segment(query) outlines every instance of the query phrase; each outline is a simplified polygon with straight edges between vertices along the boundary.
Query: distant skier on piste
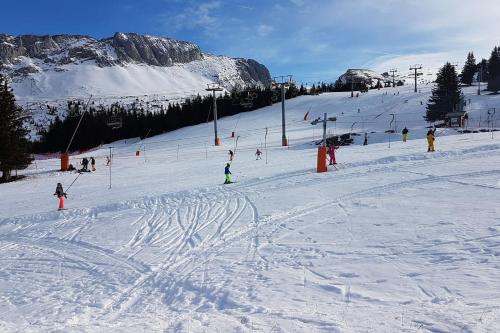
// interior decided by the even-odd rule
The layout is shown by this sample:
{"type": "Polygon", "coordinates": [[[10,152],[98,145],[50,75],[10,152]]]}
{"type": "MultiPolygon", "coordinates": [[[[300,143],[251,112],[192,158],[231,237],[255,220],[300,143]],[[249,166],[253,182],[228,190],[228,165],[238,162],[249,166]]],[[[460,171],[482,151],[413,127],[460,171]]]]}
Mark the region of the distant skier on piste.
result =
{"type": "Polygon", "coordinates": [[[94,173],[96,170],[95,166],[96,162],[94,158],[95,157],[90,157],[91,168],[94,173]]]}
{"type": "Polygon", "coordinates": [[[225,172],[224,170],[225,176],[225,180],[224,184],[228,184],[232,183],[231,179],[231,175],[232,173],[230,171],[230,163],[227,163],[225,167],[225,172]]]}
{"type": "Polygon", "coordinates": [[[89,161],[88,160],[86,157],[84,157],[81,162],[82,168],[79,170],[82,172],[87,172],[89,171],[88,168],[89,161]]]}
{"type": "Polygon", "coordinates": [[[59,200],[59,206],[58,210],[64,210],[64,198],[67,198],[67,196],[63,189],[62,185],[61,183],[57,183],[56,190],[54,194],[59,200]]]}
{"type": "Polygon", "coordinates": [[[256,155],[256,160],[262,159],[261,154],[262,156],[262,152],[257,148],[255,155],[256,155]]]}
{"type": "Polygon", "coordinates": [[[435,135],[433,130],[431,128],[427,133],[428,148],[428,152],[434,152],[435,150],[434,143],[435,139],[435,135]]]}
{"type": "Polygon", "coordinates": [[[330,165],[334,165],[338,164],[336,162],[335,150],[338,149],[338,145],[337,147],[333,142],[329,147],[328,149],[328,153],[330,160],[329,166],[330,165]]]}
{"type": "Polygon", "coordinates": [[[228,152],[229,156],[229,161],[233,161],[234,154],[232,150],[229,150],[229,154],[228,152]]]}
{"type": "Polygon", "coordinates": [[[408,138],[409,129],[408,131],[407,127],[406,127],[402,130],[403,142],[406,142],[408,138]]]}

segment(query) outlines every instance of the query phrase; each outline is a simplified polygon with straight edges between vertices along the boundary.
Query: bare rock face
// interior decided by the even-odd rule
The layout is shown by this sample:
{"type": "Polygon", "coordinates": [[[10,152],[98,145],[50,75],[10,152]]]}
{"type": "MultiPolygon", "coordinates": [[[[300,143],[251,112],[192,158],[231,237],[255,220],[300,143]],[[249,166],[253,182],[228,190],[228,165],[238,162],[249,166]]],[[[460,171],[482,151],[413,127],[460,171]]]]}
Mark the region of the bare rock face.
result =
{"type": "Polygon", "coordinates": [[[104,42],[109,44],[114,48],[120,62],[137,62],[157,66],[171,66],[176,63],[186,63],[203,59],[201,51],[197,45],[191,43],[174,40],[173,39],[139,35],[132,33],[127,34],[121,33],[116,33],[112,39],[105,40],[104,42]]]}
{"type": "Polygon", "coordinates": [[[241,76],[245,82],[255,81],[256,82],[262,82],[265,86],[269,84],[271,79],[269,71],[265,66],[252,59],[238,59],[237,62],[238,69],[241,76]]]}

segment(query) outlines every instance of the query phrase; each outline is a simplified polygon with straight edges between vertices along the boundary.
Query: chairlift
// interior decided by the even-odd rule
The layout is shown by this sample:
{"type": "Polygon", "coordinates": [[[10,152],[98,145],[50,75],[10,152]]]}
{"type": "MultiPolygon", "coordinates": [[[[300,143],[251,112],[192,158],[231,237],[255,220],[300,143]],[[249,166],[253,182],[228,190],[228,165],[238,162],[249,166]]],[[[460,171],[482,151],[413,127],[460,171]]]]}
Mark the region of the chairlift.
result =
{"type": "Polygon", "coordinates": [[[275,90],[272,91],[271,100],[273,102],[277,102],[278,100],[278,92],[275,90]]]}
{"type": "Polygon", "coordinates": [[[244,100],[240,102],[240,105],[244,108],[248,109],[252,107],[253,107],[253,103],[252,102],[247,100],[244,100]]]}
{"type": "Polygon", "coordinates": [[[108,119],[107,123],[107,127],[108,125],[112,130],[122,128],[123,124],[121,117],[120,117],[117,115],[113,115],[108,119]]]}

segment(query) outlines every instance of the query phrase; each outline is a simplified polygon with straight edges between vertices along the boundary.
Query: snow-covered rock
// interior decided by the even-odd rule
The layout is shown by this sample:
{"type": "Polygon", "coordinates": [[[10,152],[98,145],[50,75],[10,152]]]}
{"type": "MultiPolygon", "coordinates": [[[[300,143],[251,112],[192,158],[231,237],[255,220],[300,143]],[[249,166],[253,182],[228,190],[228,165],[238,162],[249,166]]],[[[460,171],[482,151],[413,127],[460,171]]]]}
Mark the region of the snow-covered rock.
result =
{"type": "Polygon", "coordinates": [[[379,81],[384,82],[389,80],[389,78],[377,73],[374,71],[367,69],[348,69],[344,74],[339,77],[339,80],[344,84],[350,84],[353,80],[357,83],[362,82],[368,84],[368,85],[375,84],[379,81]]]}

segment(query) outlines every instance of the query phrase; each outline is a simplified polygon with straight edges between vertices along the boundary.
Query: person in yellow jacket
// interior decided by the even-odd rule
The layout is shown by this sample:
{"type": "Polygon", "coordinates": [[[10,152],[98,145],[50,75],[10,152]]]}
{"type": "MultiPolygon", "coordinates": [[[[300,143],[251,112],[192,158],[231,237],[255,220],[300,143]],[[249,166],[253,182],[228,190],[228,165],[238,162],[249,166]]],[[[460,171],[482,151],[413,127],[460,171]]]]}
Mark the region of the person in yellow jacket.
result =
{"type": "Polygon", "coordinates": [[[428,152],[434,152],[435,150],[434,145],[435,137],[434,132],[431,128],[427,133],[428,148],[428,152]]]}

